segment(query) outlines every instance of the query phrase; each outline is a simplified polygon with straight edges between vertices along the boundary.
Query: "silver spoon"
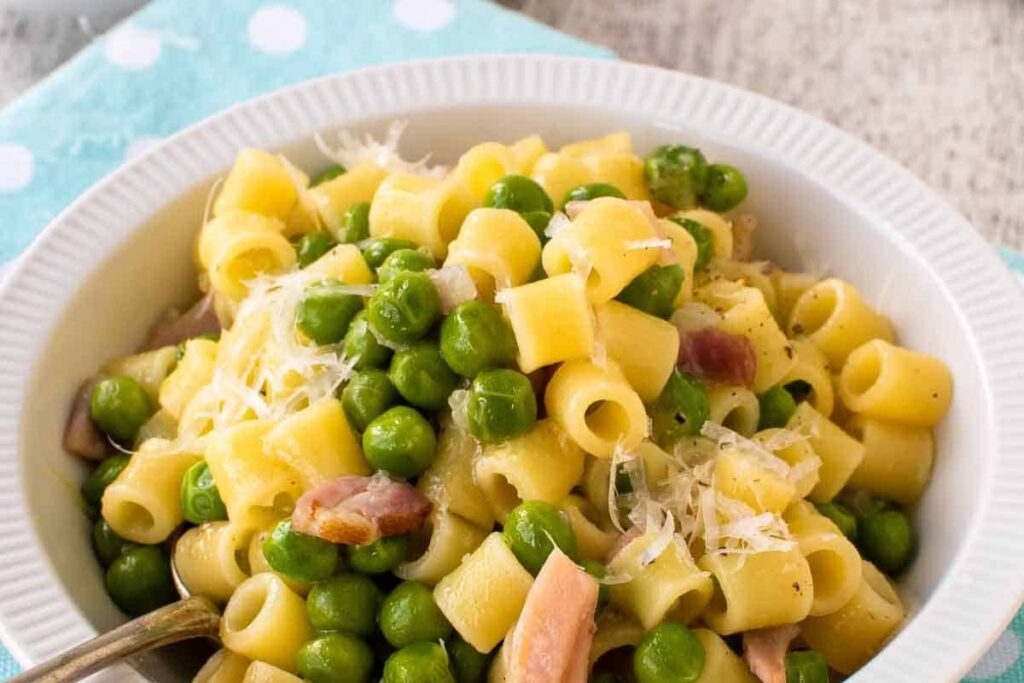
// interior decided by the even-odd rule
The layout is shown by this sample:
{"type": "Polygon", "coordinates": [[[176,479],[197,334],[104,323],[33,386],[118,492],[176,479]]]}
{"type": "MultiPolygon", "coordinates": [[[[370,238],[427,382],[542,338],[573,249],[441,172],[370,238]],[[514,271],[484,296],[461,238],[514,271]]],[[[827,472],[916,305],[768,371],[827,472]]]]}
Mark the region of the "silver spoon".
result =
{"type": "Polygon", "coordinates": [[[67,683],[80,680],[124,658],[143,651],[198,637],[218,638],[221,613],[214,603],[202,596],[192,596],[181,580],[172,559],[171,564],[172,579],[181,600],[148,613],[80,645],[8,680],[8,683],[67,683]]]}

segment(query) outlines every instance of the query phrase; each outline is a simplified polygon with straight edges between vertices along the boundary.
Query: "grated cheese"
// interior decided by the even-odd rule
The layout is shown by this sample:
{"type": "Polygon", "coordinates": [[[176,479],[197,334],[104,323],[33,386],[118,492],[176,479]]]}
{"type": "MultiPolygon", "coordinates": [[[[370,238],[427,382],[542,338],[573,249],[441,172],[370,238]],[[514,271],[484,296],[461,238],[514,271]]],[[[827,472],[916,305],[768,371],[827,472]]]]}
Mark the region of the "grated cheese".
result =
{"type": "Polygon", "coordinates": [[[628,241],[624,242],[624,247],[626,251],[638,251],[658,249],[665,250],[670,250],[673,245],[672,240],[667,238],[648,238],[650,239],[628,241]]]}
{"type": "Polygon", "coordinates": [[[441,179],[447,174],[447,168],[443,166],[428,166],[429,154],[416,161],[408,161],[399,156],[398,149],[402,134],[409,121],[397,120],[390,124],[383,141],[378,141],[371,135],[367,134],[361,139],[347,129],[340,130],[337,134],[339,145],[332,148],[318,133],[314,135],[314,140],[321,153],[329,159],[347,168],[353,168],[363,164],[374,164],[390,171],[397,171],[441,179]]]}
{"type": "Polygon", "coordinates": [[[571,219],[564,213],[559,211],[554,213],[548,224],[545,228],[544,233],[549,239],[553,239],[563,230],[571,225],[571,219]]]}
{"type": "Polygon", "coordinates": [[[465,265],[459,264],[430,270],[426,272],[437,289],[441,299],[443,312],[447,315],[460,304],[477,298],[478,294],[476,286],[465,265]]]}

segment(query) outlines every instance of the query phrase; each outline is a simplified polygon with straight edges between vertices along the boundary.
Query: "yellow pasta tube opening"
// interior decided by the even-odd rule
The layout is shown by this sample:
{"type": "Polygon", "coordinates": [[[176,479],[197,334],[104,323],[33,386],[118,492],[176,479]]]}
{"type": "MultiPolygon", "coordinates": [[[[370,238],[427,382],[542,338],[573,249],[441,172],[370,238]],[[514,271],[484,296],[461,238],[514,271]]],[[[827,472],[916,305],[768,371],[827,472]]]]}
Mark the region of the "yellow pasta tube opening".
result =
{"type": "Polygon", "coordinates": [[[857,550],[832,521],[819,514],[810,514],[789,522],[789,530],[798,545],[798,549],[808,562],[813,582],[813,600],[809,616],[821,616],[833,613],[847,603],[857,591],[862,575],[861,558],[857,550]]]}
{"type": "Polygon", "coordinates": [[[631,614],[648,630],[665,620],[686,624],[698,617],[711,600],[713,588],[709,575],[697,568],[684,545],[674,540],[652,561],[645,555],[654,540],[654,533],[648,533],[633,540],[614,556],[607,566],[611,574],[629,576],[632,580],[611,586],[610,595],[612,601],[631,614]]]}
{"type": "Polygon", "coordinates": [[[952,398],[952,377],[947,366],[937,358],[905,349],[882,340],[874,340],[864,344],[850,354],[840,374],[840,394],[844,403],[852,412],[900,423],[924,427],[934,426],[947,414],[952,398]]]}
{"type": "Polygon", "coordinates": [[[581,558],[602,561],[613,546],[618,535],[602,528],[599,524],[597,510],[585,498],[575,495],[569,495],[559,505],[566,515],[577,540],[577,553],[581,558]]]}
{"type": "Polygon", "coordinates": [[[545,272],[551,276],[575,272],[585,279],[588,300],[594,303],[603,303],[614,298],[638,275],[657,261],[657,250],[635,245],[657,237],[650,216],[635,204],[616,198],[604,197],[587,202],[584,208],[569,225],[558,232],[543,249],[542,262],[545,272]]]}
{"type": "Polygon", "coordinates": [[[696,683],[758,683],[759,679],[752,674],[742,659],[737,655],[719,635],[707,628],[697,628],[692,631],[701,644],[705,653],[705,666],[696,683]]]}
{"type": "Polygon", "coordinates": [[[285,226],[277,219],[258,214],[239,211],[229,211],[219,215],[204,225],[201,231],[198,246],[199,261],[206,270],[212,290],[236,302],[244,298],[249,290],[245,283],[260,274],[282,272],[294,266],[296,259],[295,251],[291,244],[282,234],[285,226]]]}
{"type": "Polygon", "coordinates": [[[223,613],[220,629],[220,638],[226,648],[251,659],[258,659],[290,672],[295,672],[295,658],[300,647],[314,635],[307,617],[304,600],[294,592],[277,576],[271,573],[260,573],[248,579],[240,585],[231,597],[223,613]]]}
{"type": "Polygon", "coordinates": [[[536,269],[541,253],[541,244],[536,234],[519,214],[508,209],[479,208],[468,215],[457,237],[450,245],[445,265],[466,265],[481,291],[488,292],[524,284],[529,281],[536,269]]]}
{"type": "Polygon", "coordinates": [[[443,578],[434,589],[435,601],[442,612],[463,639],[481,653],[490,652],[501,642],[519,617],[534,579],[518,562],[499,532],[494,532],[452,572],[443,578]]]}
{"type": "Polygon", "coordinates": [[[710,603],[702,615],[704,623],[723,636],[748,630],[799,622],[808,615],[813,599],[813,586],[809,565],[799,552],[792,550],[763,552],[746,555],[733,554],[705,555],[698,560],[698,566],[713,575],[714,591],[710,603]]]}
{"type": "Polygon", "coordinates": [[[808,496],[816,502],[827,502],[836,496],[848,482],[853,473],[864,459],[864,446],[818,412],[806,402],[799,405],[787,424],[787,428],[799,432],[807,437],[807,442],[822,462],[818,472],[819,482],[808,496]]]}
{"type": "Polygon", "coordinates": [[[588,361],[577,360],[564,363],[551,378],[545,393],[545,404],[547,411],[564,431],[585,451],[599,457],[610,458],[617,444],[628,450],[634,448],[647,436],[648,420],[642,401],[612,361],[602,367],[588,361]]]}
{"type": "Polygon", "coordinates": [[[591,666],[607,653],[620,648],[631,647],[636,647],[642,642],[646,630],[633,618],[610,607],[600,611],[596,621],[596,629],[590,651],[590,662],[591,666]]]}
{"type": "Polygon", "coordinates": [[[653,402],[660,394],[676,365],[680,340],[678,328],[666,321],[616,301],[610,301],[595,307],[598,335],[604,345],[606,353],[618,366],[629,383],[644,402],[653,402]],[[638,345],[637,340],[644,340],[638,345]]]}
{"type": "Polygon", "coordinates": [[[160,439],[151,439],[143,444],[114,482],[109,485],[103,495],[101,505],[102,516],[119,536],[136,543],[151,544],[163,542],[183,520],[179,498],[180,483],[185,471],[201,458],[197,454],[178,452],[170,442],[160,439]]]}
{"type": "Polygon", "coordinates": [[[192,680],[192,683],[242,683],[246,671],[250,664],[250,659],[223,648],[218,650],[207,660],[192,680]]]}
{"type": "Polygon", "coordinates": [[[577,358],[588,358],[594,350],[594,323],[583,285],[572,273],[541,280],[502,291],[498,298],[503,305],[518,345],[518,365],[523,372],[528,373],[544,366],[577,358]]]}
{"type": "Polygon", "coordinates": [[[760,415],[760,406],[756,395],[747,388],[739,386],[715,386],[709,390],[710,412],[711,421],[722,425],[744,436],[751,436],[756,432],[760,415]]]}
{"type": "Polygon", "coordinates": [[[743,282],[748,286],[758,289],[762,294],[769,309],[774,315],[777,310],[777,298],[773,281],[770,276],[773,267],[768,261],[753,262],[729,260],[716,261],[713,270],[730,280],[743,282]]]}
{"type": "Polygon", "coordinates": [[[398,566],[395,570],[395,574],[404,580],[419,581],[432,586],[458,567],[463,557],[474,551],[483,542],[487,535],[486,531],[445,510],[435,510],[428,519],[421,530],[414,535],[411,542],[413,559],[398,566]]]}
{"type": "Polygon", "coordinates": [[[791,339],[790,344],[793,350],[794,362],[790,370],[779,382],[784,387],[795,382],[802,382],[811,389],[807,399],[818,412],[827,417],[832,415],[835,404],[833,381],[829,364],[823,353],[811,343],[803,339],[791,339]]]}
{"type": "Polygon", "coordinates": [[[584,455],[577,445],[565,435],[556,423],[549,418],[537,422],[531,431],[502,443],[485,446],[482,456],[477,458],[474,465],[475,481],[485,495],[494,518],[501,522],[515,506],[525,500],[539,500],[553,504],[559,504],[582,477],[584,455]]]}
{"type": "Polygon", "coordinates": [[[934,457],[934,442],[930,429],[892,423],[861,415],[855,415],[846,422],[845,430],[864,445],[865,457],[850,478],[849,484],[854,487],[867,490],[900,503],[907,504],[915,502],[922,494],[931,474],[934,457]]]}
{"type": "Polygon", "coordinates": [[[889,321],[866,303],[856,289],[850,284],[837,278],[831,278],[822,281],[806,290],[794,304],[788,323],[789,333],[794,336],[804,335],[813,344],[822,351],[832,366],[838,369],[853,350],[871,339],[893,340],[893,332],[889,321]]]}
{"type": "Polygon", "coordinates": [[[862,566],[862,577],[857,590],[852,598],[837,611],[825,616],[809,618],[801,624],[801,634],[810,646],[821,653],[830,667],[844,674],[853,674],[875,655],[905,619],[905,611],[898,595],[889,580],[870,563],[865,561],[862,566]]]}
{"type": "Polygon", "coordinates": [[[304,488],[310,488],[328,479],[346,475],[368,475],[371,471],[363,456],[359,442],[346,417],[340,401],[329,397],[320,400],[277,423],[264,437],[263,446],[269,453],[283,461],[302,477],[304,488]]]}
{"type": "Polygon", "coordinates": [[[448,245],[456,236],[465,217],[478,203],[461,184],[396,171],[387,177],[379,186],[372,202],[369,217],[370,235],[376,238],[386,237],[409,240],[427,249],[437,260],[443,260],[447,252],[448,245]]]}
{"type": "Polygon", "coordinates": [[[247,551],[251,534],[242,532],[227,522],[212,522],[188,529],[175,543],[172,561],[180,579],[192,595],[200,595],[220,604],[227,602],[233,592],[248,576],[248,564],[247,551]]]}
{"type": "Polygon", "coordinates": [[[788,321],[795,303],[804,292],[818,282],[818,278],[810,274],[797,272],[790,272],[775,268],[770,275],[776,295],[776,316],[781,325],[785,325],[788,321]]]}
{"type": "Polygon", "coordinates": [[[350,169],[346,173],[309,189],[309,195],[324,225],[336,238],[343,225],[344,214],[354,205],[363,202],[371,202],[378,188],[387,175],[387,170],[374,164],[363,164],[350,169]]]}

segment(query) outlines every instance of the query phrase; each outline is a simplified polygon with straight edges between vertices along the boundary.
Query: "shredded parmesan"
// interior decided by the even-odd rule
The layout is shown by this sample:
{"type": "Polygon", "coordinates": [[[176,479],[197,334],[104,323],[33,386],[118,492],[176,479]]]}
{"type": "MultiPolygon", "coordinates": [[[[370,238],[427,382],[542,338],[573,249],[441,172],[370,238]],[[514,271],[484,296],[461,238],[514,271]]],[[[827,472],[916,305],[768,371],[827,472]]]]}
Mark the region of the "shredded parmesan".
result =
{"type": "Polygon", "coordinates": [[[662,239],[658,238],[648,238],[650,239],[626,241],[624,245],[626,251],[638,251],[658,249],[666,250],[670,250],[673,245],[672,240],[667,238],[662,239]]]}
{"type": "Polygon", "coordinates": [[[544,231],[544,233],[549,239],[553,239],[563,230],[571,225],[571,220],[564,212],[555,212],[549,222],[544,231]]]}
{"type": "Polygon", "coordinates": [[[361,139],[347,129],[340,130],[337,134],[339,145],[333,148],[318,134],[314,134],[314,140],[319,150],[329,159],[347,168],[353,168],[363,164],[374,164],[391,171],[397,171],[436,178],[443,178],[447,172],[446,166],[428,166],[429,154],[416,161],[408,161],[399,156],[398,149],[402,134],[408,122],[401,120],[396,120],[390,124],[383,141],[378,141],[371,134],[364,135],[361,139]]]}
{"type": "Polygon", "coordinates": [[[448,399],[448,403],[451,413],[452,421],[455,427],[464,432],[468,432],[468,409],[470,393],[467,389],[457,389],[450,394],[448,399]]]}
{"type": "Polygon", "coordinates": [[[474,282],[470,275],[466,266],[460,264],[458,265],[447,266],[434,270],[428,270],[427,274],[437,289],[441,299],[444,314],[448,314],[460,304],[477,298],[478,293],[474,282]]]}

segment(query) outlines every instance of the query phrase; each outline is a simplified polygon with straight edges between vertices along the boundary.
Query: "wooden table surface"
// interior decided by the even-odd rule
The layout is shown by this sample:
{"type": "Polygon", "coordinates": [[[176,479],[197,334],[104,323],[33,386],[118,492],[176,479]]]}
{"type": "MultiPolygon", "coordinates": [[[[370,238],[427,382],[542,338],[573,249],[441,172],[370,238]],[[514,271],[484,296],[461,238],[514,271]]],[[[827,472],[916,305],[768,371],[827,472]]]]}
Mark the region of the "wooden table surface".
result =
{"type": "MultiPolygon", "coordinates": [[[[1024,249],[1024,2],[1013,0],[661,0],[499,0],[503,4],[576,36],[614,48],[622,58],[673,68],[728,82],[776,98],[834,123],[894,157],[946,197],[991,241],[1024,249]]],[[[50,71],[89,40],[74,17],[28,16],[0,9],[0,106],[50,71]]]]}

